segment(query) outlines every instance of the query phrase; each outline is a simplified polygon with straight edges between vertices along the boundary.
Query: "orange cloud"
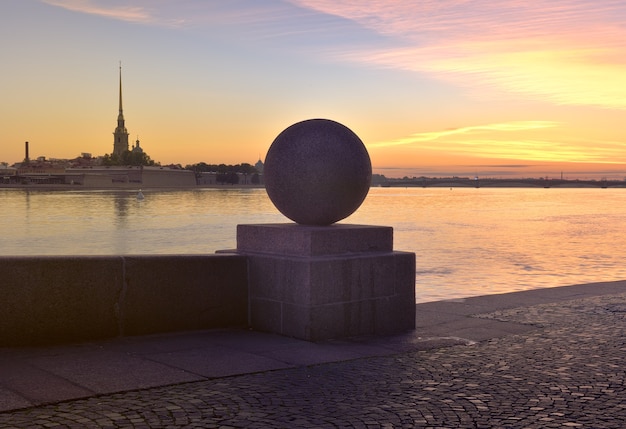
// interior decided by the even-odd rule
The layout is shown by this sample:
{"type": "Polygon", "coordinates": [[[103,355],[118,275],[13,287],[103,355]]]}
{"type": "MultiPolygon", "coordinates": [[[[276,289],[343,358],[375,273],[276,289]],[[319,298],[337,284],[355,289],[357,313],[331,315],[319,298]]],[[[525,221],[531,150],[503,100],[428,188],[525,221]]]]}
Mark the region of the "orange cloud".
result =
{"type": "Polygon", "coordinates": [[[352,20],[390,39],[390,45],[384,48],[346,49],[333,53],[341,59],[424,73],[455,83],[482,97],[494,92],[511,92],[557,104],[588,105],[622,109],[626,106],[626,29],[621,23],[626,15],[626,4],[622,1],[551,0],[495,2],[488,0],[466,1],[443,0],[414,2],[409,0],[392,2],[382,1],[363,2],[355,0],[291,0],[299,5],[352,20]]]}
{"type": "Polygon", "coordinates": [[[519,160],[543,162],[578,162],[615,164],[626,162],[623,142],[597,140],[588,142],[582,142],[569,139],[564,135],[559,123],[550,121],[513,121],[515,122],[498,123],[465,127],[438,131],[416,133],[406,137],[373,143],[367,146],[375,151],[382,148],[391,149],[402,146],[420,153],[427,152],[444,154],[448,156],[506,160],[519,160]]]}
{"type": "Polygon", "coordinates": [[[433,132],[416,133],[408,137],[385,142],[372,143],[372,147],[403,145],[436,140],[444,137],[448,137],[461,134],[468,134],[476,132],[495,131],[519,131],[540,129],[554,127],[559,123],[548,121],[513,121],[515,122],[500,123],[465,127],[433,132]]]}

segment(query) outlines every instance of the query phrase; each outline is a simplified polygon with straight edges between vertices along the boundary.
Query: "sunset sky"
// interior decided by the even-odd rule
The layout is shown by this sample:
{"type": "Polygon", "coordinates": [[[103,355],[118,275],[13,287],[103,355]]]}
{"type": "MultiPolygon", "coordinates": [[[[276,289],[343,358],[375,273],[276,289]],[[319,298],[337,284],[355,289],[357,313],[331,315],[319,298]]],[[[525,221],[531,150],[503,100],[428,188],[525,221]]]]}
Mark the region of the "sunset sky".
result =
{"type": "Polygon", "coordinates": [[[0,45],[2,54],[0,160],[11,164],[24,159],[24,141],[30,141],[30,157],[73,158],[84,152],[100,155],[112,152],[118,105],[119,65],[121,60],[124,114],[131,141],[139,138],[146,153],[161,164],[198,162],[235,164],[263,159],[273,139],[287,126],[307,118],[329,118],[345,124],[362,138],[371,156],[374,171],[390,177],[425,176],[538,177],[595,178],[626,178],[626,3],[622,0],[535,0],[531,1],[445,0],[1,0],[0,5],[0,45]]]}

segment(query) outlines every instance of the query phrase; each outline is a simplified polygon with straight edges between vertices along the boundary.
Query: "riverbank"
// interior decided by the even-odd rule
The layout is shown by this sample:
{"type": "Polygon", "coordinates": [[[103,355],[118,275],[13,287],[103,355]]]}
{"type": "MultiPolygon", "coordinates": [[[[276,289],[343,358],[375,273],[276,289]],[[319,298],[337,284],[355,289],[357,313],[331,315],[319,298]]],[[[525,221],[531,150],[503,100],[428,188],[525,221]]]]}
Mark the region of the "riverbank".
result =
{"type": "Polygon", "coordinates": [[[199,189],[263,189],[264,185],[250,184],[212,184],[189,186],[143,186],[140,184],[135,184],[123,186],[89,186],[66,184],[0,184],[0,189],[36,190],[49,191],[136,191],[140,190],[165,191],[170,190],[175,191],[199,189]]]}
{"type": "MultiPolygon", "coordinates": [[[[535,181],[485,180],[479,183],[437,179],[426,181],[405,181],[401,180],[382,183],[373,183],[371,187],[406,188],[526,188],[589,189],[626,188],[626,182],[616,181],[605,183],[594,181],[563,181],[547,182],[535,181]]],[[[48,190],[75,191],[96,191],[101,190],[112,191],[119,190],[124,191],[141,190],[182,190],[205,189],[264,189],[264,184],[203,184],[188,186],[172,186],[158,185],[154,186],[137,183],[127,184],[121,184],[113,186],[90,186],[71,184],[0,184],[0,189],[48,190]]]]}
{"type": "Polygon", "coordinates": [[[533,178],[519,179],[521,178],[508,179],[486,178],[478,179],[474,179],[458,177],[444,178],[434,178],[420,177],[422,178],[388,179],[384,182],[380,182],[380,186],[387,187],[432,187],[495,188],[626,188],[626,181],[610,180],[578,180],[556,179],[533,178]]]}

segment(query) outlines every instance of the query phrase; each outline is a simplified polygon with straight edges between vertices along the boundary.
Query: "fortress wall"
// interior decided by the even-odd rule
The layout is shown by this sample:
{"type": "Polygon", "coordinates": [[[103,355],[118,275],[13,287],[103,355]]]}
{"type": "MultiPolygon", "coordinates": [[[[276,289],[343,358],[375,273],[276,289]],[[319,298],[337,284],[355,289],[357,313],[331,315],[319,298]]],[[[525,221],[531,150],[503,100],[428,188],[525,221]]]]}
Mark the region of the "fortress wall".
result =
{"type": "Polygon", "coordinates": [[[220,328],[247,325],[247,259],[238,255],[159,255],[155,256],[96,256],[0,257],[0,347],[75,342],[115,337],[188,330],[220,328]]]}
{"type": "Polygon", "coordinates": [[[105,188],[112,187],[114,184],[110,175],[100,174],[84,174],[81,180],[81,184],[86,187],[101,188],[105,188]]]}
{"type": "Polygon", "coordinates": [[[147,187],[196,187],[196,180],[194,172],[187,170],[177,170],[161,169],[157,167],[152,167],[150,168],[144,168],[142,172],[142,186],[147,187]]]}
{"type": "Polygon", "coordinates": [[[170,187],[175,188],[188,188],[197,186],[194,172],[187,170],[175,170],[167,168],[155,167],[135,167],[98,167],[86,169],[67,169],[68,176],[69,180],[77,180],[73,177],[78,173],[81,177],[79,182],[88,188],[166,188],[170,187]]]}

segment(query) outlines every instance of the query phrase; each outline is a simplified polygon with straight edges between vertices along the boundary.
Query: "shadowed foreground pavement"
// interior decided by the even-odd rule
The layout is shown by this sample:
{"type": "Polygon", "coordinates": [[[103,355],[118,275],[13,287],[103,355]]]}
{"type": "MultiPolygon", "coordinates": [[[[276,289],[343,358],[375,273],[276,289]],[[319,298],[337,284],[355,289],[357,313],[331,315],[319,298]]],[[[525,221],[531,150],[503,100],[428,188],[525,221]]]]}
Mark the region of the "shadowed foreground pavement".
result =
{"type": "Polygon", "coordinates": [[[612,282],[531,291],[417,305],[417,331],[387,338],[372,337],[312,344],[298,340],[249,331],[213,331],[122,339],[74,346],[0,350],[0,428],[58,427],[153,428],[161,427],[314,428],[354,427],[359,428],[426,427],[441,428],[626,428],[626,282],[612,282]]]}

